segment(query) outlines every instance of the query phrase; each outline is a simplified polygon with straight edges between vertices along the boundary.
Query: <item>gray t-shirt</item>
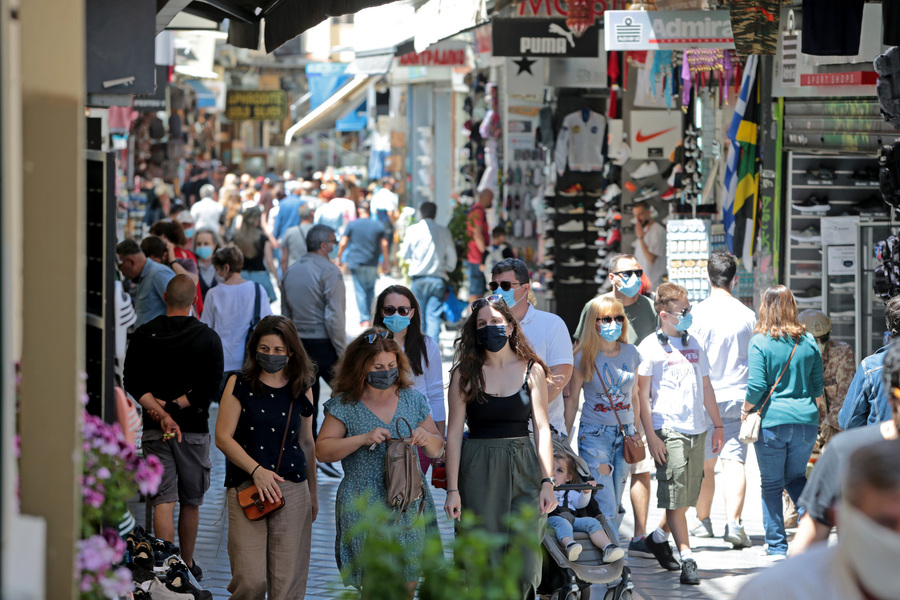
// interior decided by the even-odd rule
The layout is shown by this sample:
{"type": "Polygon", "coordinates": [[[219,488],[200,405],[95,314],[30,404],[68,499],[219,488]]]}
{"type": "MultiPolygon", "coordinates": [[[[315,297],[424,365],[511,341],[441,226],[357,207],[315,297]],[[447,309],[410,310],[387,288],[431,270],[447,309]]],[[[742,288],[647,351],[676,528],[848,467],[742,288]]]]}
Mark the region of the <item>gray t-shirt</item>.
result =
{"type": "MultiPolygon", "coordinates": [[[[624,307],[629,324],[628,343],[637,344],[657,329],[658,323],[658,316],[654,308],[654,304],[647,296],[639,295],[636,302],[624,307]]],[[[580,339],[590,301],[584,307],[579,319],[579,324],[573,337],[576,339],[580,339]]],[[[599,297],[609,296],[614,298],[614,292],[610,292],[599,297]]]]}
{"type": "Polygon", "coordinates": [[[283,237],[282,244],[282,252],[288,252],[288,268],[307,253],[306,240],[306,234],[313,225],[312,223],[301,223],[300,225],[291,227],[287,229],[283,237]]]}
{"type": "MultiPolygon", "coordinates": [[[[635,346],[624,343],[619,343],[620,351],[616,357],[610,358],[599,351],[595,360],[596,369],[590,379],[586,378],[583,385],[584,401],[582,411],[581,422],[596,425],[619,425],[610,402],[615,402],[615,409],[622,424],[634,424],[634,415],[632,401],[632,392],[635,383],[637,369],[640,362],[640,356],[635,346]],[[602,384],[598,377],[598,373],[604,378],[602,384]]],[[[575,357],[575,367],[580,367],[582,354],[578,353],[575,357]]]]}

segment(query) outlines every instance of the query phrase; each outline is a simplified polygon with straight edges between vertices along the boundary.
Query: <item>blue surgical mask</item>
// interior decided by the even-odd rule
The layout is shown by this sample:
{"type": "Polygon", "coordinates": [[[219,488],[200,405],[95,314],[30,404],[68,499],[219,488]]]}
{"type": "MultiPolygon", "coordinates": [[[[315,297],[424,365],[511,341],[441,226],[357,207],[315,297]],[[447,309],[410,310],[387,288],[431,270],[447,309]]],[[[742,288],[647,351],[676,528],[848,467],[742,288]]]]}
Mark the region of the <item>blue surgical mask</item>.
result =
{"type": "Polygon", "coordinates": [[[501,296],[506,303],[507,307],[512,308],[516,303],[515,295],[516,289],[512,288],[507,291],[498,288],[496,293],[501,296]]]}
{"type": "Polygon", "coordinates": [[[213,251],[213,247],[209,246],[203,246],[201,247],[197,247],[194,252],[197,257],[204,260],[211,258],[213,251]]]}
{"type": "Polygon", "coordinates": [[[193,238],[194,234],[194,229],[195,228],[192,227],[188,228],[184,228],[183,231],[186,237],[186,238],[190,239],[193,238]]]}
{"type": "Polygon", "coordinates": [[[603,339],[608,342],[612,342],[618,340],[622,332],[622,324],[613,321],[609,324],[600,324],[598,327],[598,331],[603,339]]]}
{"type": "Polygon", "coordinates": [[[619,291],[626,296],[630,298],[635,296],[639,293],[641,286],[641,279],[634,274],[633,274],[622,281],[621,287],[619,287],[619,291]]]}
{"type": "Polygon", "coordinates": [[[692,313],[689,313],[680,317],[679,318],[679,323],[673,326],[677,331],[682,332],[687,331],[692,324],[692,313]]]}
{"type": "Polygon", "coordinates": [[[402,316],[398,314],[395,314],[383,319],[384,325],[387,329],[393,333],[399,333],[406,329],[410,324],[411,320],[409,316],[402,316]]]}

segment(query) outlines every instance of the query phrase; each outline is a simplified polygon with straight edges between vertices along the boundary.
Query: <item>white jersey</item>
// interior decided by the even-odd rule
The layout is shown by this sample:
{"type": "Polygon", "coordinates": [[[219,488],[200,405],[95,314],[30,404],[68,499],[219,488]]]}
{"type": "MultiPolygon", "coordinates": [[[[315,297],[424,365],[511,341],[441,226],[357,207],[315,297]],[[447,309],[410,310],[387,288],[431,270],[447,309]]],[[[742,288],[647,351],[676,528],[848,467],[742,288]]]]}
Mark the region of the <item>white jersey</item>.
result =
{"type": "Polygon", "coordinates": [[[559,175],[564,174],[567,162],[571,171],[601,171],[605,161],[603,153],[607,132],[606,118],[596,112],[579,110],[566,116],[563,120],[555,148],[555,160],[559,175]],[[588,119],[583,118],[586,111],[588,119]]]}

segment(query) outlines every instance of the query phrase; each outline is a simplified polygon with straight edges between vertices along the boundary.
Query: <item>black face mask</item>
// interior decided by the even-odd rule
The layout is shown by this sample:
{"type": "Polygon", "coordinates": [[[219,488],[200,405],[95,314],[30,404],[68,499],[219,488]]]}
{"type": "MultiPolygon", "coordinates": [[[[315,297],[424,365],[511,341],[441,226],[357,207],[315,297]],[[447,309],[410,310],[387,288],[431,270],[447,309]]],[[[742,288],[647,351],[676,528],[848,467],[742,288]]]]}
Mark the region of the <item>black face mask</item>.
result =
{"type": "Polygon", "coordinates": [[[490,352],[498,352],[507,344],[508,340],[506,333],[506,325],[488,325],[481,328],[476,331],[476,342],[490,352]]]}
{"type": "Polygon", "coordinates": [[[374,389],[385,390],[391,387],[395,383],[399,376],[399,371],[398,366],[384,371],[370,371],[367,375],[367,381],[374,389]]]}
{"type": "Polygon", "coordinates": [[[289,359],[289,355],[274,355],[257,352],[256,357],[257,362],[262,369],[268,373],[273,374],[279,372],[287,366],[289,359]]]}

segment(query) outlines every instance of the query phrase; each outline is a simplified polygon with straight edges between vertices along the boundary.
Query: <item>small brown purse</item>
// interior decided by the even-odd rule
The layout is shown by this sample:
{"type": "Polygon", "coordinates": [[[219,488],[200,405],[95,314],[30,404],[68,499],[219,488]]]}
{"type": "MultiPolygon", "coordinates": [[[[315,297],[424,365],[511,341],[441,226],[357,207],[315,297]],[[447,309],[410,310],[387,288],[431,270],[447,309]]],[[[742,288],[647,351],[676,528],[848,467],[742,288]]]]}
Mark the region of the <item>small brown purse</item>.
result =
{"type": "Polygon", "coordinates": [[[397,512],[397,519],[417,500],[423,500],[419,504],[419,516],[424,511],[426,492],[416,447],[412,443],[412,428],[405,418],[399,417],[396,424],[397,438],[389,439],[386,445],[384,469],[386,498],[388,506],[397,512]],[[405,424],[410,433],[408,437],[402,437],[400,433],[400,422],[405,424]]]}
{"type": "Polygon", "coordinates": [[[607,387],[595,364],[594,369],[603,388],[618,424],[624,438],[623,453],[625,462],[629,464],[635,464],[642,461],[646,458],[646,449],[643,440],[638,432],[631,436],[626,435],[624,426],[619,418],[615,407],[615,403],[612,399],[607,387]]]}
{"type": "MultiPolygon", "coordinates": [[[[260,493],[256,485],[252,483],[250,486],[238,492],[237,496],[238,502],[248,519],[255,521],[263,519],[278,511],[285,506],[285,501],[283,496],[278,500],[273,502],[265,499],[260,493]]],[[[283,436],[275,469],[276,474],[278,472],[289,429],[293,405],[293,399],[290,404],[283,436]]]]}

